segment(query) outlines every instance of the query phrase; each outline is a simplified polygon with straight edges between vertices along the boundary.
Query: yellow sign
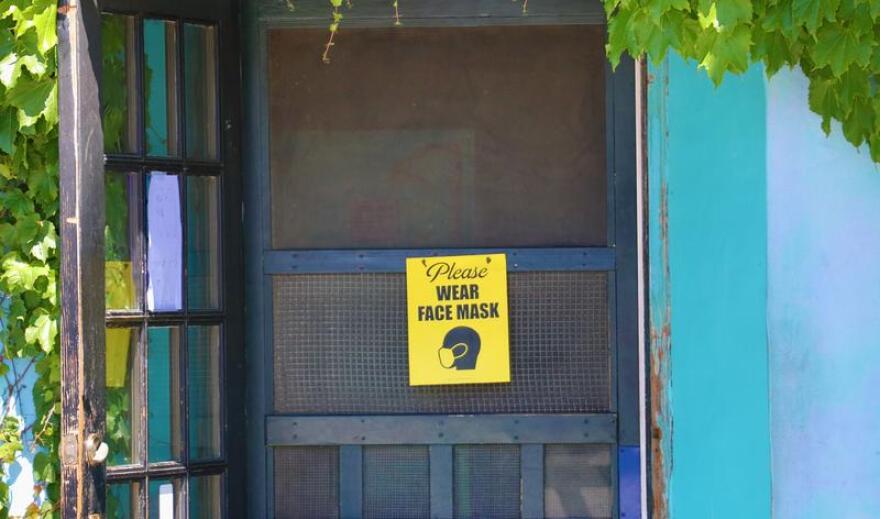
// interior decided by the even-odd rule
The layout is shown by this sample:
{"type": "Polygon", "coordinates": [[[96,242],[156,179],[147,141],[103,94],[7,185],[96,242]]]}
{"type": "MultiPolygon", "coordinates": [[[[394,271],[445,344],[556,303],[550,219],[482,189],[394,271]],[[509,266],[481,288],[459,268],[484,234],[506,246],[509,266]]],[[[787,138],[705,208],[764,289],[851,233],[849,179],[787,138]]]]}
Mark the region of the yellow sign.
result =
{"type": "Polygon", "coordinates": [[[464,384],[510,382],[510,377],[506,256],[502,253],[464,256],[406,258],[410,385],[464,384]]]}

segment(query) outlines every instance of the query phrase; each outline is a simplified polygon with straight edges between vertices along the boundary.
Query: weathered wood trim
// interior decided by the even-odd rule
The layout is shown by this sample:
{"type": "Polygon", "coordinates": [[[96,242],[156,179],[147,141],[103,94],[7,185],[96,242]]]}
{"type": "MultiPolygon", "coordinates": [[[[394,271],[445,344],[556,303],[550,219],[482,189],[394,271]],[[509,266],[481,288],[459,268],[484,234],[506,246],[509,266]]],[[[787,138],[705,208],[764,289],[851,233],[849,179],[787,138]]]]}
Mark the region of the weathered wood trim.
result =
{"type": "Polygon", "coordinates": [[[435,444],[429,446],[430,481],[430,500],[431,518],[442,519],[454,516],[454,494],[453,483],[454,459],[453,446],[445,444],[435,444]]]}
{"type": "Polygon", "coordinates": [[[344,518],[359,518],[363,516],[363,487],[364,483],[363,464],[363,447],[359,445],[344,445],[339,447],[339,471],[340,499],[339,504],[340,516],[344,518]]]}
{"type": "Polygon", "coordinates": [[[58,37],[60,199],[61,266],[60,277],[61,324],[61,462],[61,516],[66,519],[81,518],[104,513],[105,470],[103,464],[89,466],[84,443],[88,434],[104,435],[104,240],[103,141],[98,93],[100,72],[100,11],[97,0],[60,0],[57,25],[58,37]]]}
{"type": "Polygon", "coordinates": [[[541,519],[544,515],[544,444],[525,444],[520,447],[522,488],[522,519],[541,519]]]}
{"type": "MultiPolygon", "coordinates": [[[[524,13],[522,1],[500,0],[447,0],[441,3],[431,2],[409,2],[400,4],[399,11],[401,24],[408,27],[467,27],[487,25],[524,25],[605,24],[606,18],[602,3],[596,0],[545,0],[529,3],[524,13]]],[[[255,0],[259,19],[274,26],[307,27],[324,28],[329,25],[331,8],[329,2],[318,0],[255,0]]],[[[341,27],[381,28],[394,26],[394,10],[391,2],[383,0],[361,0],[348,8],[343,8],[344,19],[341,27]]]]}
{"type": "Polygon", "coordinates": [[[425,444],[447,445],[464,444],[578,443],[615,443],[617,424],[616,415],[610,414],[502,415],[483,415],[319,416],[268,416],[266,426],[267,443],[271,446],[425,444]]]}
{"type": "Polygon", "coordinates": [[[669,518],[668,488],[672,467],[672,449],[673,423],[670,404],[672,329],[671,275],[669,253],[668,171],[666,167],[668,120],[667,102],[669,83],[668,60],[650,70],[650,76],[645,74],[646,83],[642,86],[646,103],[642,123],[645,129],[645,151],[642,158],[647,188],[648,243],[653,243],[657,254],[648,257],[648,320],[649,330],[647,360],[648,364],[649,434],[649,504],[651,516],[658,519],[669,518]]]}
{"type": "Polygon", "coordinates": [[[508,272],[535,271],[610,271],[616,269],[616,249],[609,247],[571,247],[567,248],[507,248],[414,249],[314,250],[266,250],[263,256],[263,272],[268,275],[318,273],[405,272],[407,257],[440,256],[466,254],[504,253],[508,257],[508,272]]]}

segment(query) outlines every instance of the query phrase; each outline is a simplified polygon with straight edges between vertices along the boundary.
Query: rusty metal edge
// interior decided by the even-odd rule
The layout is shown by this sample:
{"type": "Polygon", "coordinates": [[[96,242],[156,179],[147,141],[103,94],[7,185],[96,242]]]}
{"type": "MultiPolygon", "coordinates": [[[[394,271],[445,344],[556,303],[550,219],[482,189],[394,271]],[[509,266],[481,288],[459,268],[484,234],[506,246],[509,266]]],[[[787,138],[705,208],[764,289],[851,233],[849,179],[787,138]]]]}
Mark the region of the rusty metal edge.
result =
{"type": "Polygon", "coordinates": [[[649,341],[648,347],[649,409],[649,494],[650,516],[660,519],[667,519],[669,515],[668,485],[672,471],[672,444],[673,422],[670,405],[672,329],[671,324],[671,280],[669,258],[669,234],[668,173],[666,165],[666,149],[668,133],[667,106],[669,83],[668,62],[664,61],[660,66],[650,67],[643,63],[644,69],[642,91],[646,107],[642,114],[642,136],[646,145],[642,158],[646,185],[642,187],[647,191],[648,236],[647,253],[649,297],[648,305],[649,341]]]}

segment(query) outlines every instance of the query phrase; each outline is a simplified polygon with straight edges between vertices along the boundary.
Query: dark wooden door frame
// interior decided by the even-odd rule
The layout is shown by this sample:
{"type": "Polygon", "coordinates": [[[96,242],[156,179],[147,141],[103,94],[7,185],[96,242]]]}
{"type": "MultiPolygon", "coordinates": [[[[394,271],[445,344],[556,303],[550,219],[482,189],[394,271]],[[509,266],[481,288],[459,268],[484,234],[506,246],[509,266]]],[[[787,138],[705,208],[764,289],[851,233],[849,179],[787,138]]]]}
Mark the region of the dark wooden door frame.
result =
{"type": "Polygon", "coordinates": [[[95,287],[104,287],[104,249],[103,142],[98,91],[100,72],[100,11],[96,0],[77,2],[60,0],[57,26],[58,38],[60,199],[61,317],[61,516],[66,519],[104,514],[104,464],[92,464],[86,443],[90,436],[98,444],[104,432],[103,377],[93,375],[104,372],[104,291],[95,287]]]}

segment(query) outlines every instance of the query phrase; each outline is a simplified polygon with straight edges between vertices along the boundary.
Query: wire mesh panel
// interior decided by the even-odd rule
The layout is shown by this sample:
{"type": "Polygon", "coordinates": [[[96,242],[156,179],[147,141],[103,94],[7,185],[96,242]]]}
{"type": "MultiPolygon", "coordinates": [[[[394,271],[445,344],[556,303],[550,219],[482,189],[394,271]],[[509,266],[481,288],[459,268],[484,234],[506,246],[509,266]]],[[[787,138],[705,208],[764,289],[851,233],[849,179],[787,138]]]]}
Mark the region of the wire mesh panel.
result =
{"type": "Polygon", "coordinates": [[[279,519],[331,519],[339,517],[339,468],[338,447],[291,447],[289,448],[276,448],[274,452],[275,510],[275,517],[279,519]]]}
{"type": "Polygon", "coordinates": [[[610,410],[610,358],[608,332],[607,274],[599,272],[525,272],[508,274],[512,382],[505,384],[414,387],[408,386],[406,291],[404,274],[322,274],[275,276],[274,283],[274,404],[276,413],[310,414],[505,413],[553,413],[604,412],[610,410]]]}
{"type": "Polygon", "coordinates": [[[425,518],[430,516],[430,477],[429,454],[427,446],[367,446],[363,452],[363,476],[364,480],[363,513],[365,518],[383,519],[393,517],[398,519],[425,518]]]}
{"type": "Polygon", "coordinates": [[[612,518],[611,446],[596,444],[560,444],[545,446],[545,464],[544,475],[545,497],[545,517],[549,519],[575,519],[579,518],[590,519],[612,518]]]}
{"type": "Polygon", "coordinates": [[[453,485],[454,513],[456,518],[490,518],[495,519],[516,518],[520,516],[520,449],[518,445],[459,445],[454,448],[454,474],[453,485]]]}
{"type": "Polygon", "coordinates": [[[324,30],[274,29],[268,30],[267,53],[272,245],[275,249],[497,247],[600,245],[606,244],[606,129],[604,28],[600,26],[568,26],[346,29],[346,44],[333,47],[333,67],[325,67],[313,54],[325,36],[324,30]]]}

